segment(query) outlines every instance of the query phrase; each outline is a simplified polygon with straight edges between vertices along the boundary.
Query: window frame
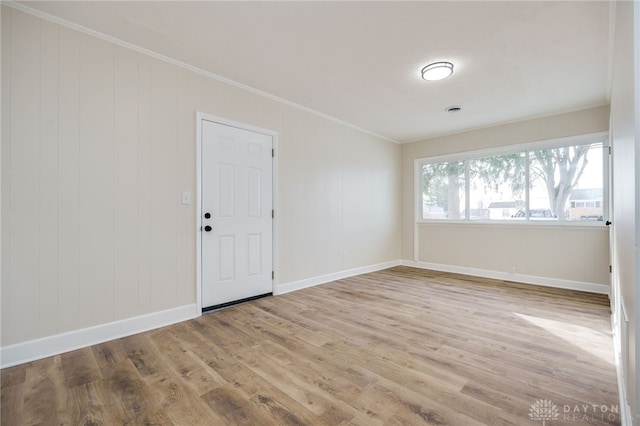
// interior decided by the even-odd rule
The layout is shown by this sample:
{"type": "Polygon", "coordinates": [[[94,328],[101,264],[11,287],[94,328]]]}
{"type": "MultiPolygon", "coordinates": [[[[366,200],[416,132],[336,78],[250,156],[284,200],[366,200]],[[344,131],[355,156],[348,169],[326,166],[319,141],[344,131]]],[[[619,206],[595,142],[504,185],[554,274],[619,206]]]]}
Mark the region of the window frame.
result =
{"type": "MultiPolygon", "coordinates": [[[[611,150],[610,146],[609,131],[593,133],[538,141],[462,152],[418,158],[414,160],[414,221],[415,225],[426,224],[477,224],[485,227],[487,224],[515,226],[592,227],[605,227],[610,218],[609,204],[610,160],[611,150]],[[453,219],[423,218],[423,200],[421,176],[421,169],[423,165],[437,163],[457,161],[464,161],[486,157],[521,153],[525,154],[528,170],[530,163],[530,152],[532,151],[565,147],[575,145],[593,144],[594,143],[602,143],[603,155],[602,159],[603,175],[603,221],[582,221],[560,220],[556,221],[536,220],[530,220],[528,216],[523,220],[499,220],[475,219],[471,220],[468,213],[470,204],[470,184],[468,167],[465,166],[465,197],[464,202],[466,214],[465,219],[453,219]]],[[[528,209],[530,203],[530,175],[528,171],[525,175],[525,202],[528,209]]]]}

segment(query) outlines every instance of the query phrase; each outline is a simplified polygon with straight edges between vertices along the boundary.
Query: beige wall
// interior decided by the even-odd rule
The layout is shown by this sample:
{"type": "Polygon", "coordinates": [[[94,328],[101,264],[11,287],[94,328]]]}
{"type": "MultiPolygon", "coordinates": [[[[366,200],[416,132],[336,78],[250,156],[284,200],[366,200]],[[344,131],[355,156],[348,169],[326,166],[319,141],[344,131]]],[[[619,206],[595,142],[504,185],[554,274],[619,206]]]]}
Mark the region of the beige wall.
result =
{"type": "Polygon", "coordinates": [[[334,124],[290,108],[284,119],[282,138],[300,142],[281,145],[279,162],[281,186],[285,192],[279,194],[279,224],[286,227],[280,231],[281,276],[281,282],[289,282],[342,270],[399,259],[400,242],[399,223],[400,201],[400,149],[398,145],[380,141],[351,129],[334,124]]]}
{"type": "Polygon", "coordinates": [[[420,261],[466,268],[508,273],[510,267],[515,275],[573,281],[583,283],[608,285],[609,280],[608,263],[609,236],[607,228],[583,227],[525,226],[518,229],[508,225],[494,224],[487,225],[421,224],[419,228],[419,257],[420,261]]]}
{"type": "Polygon", "coordinates": [[[180,192],[195,191],[195,115],[198,111],[276,131],[279,135],[277,204],[278,210],[278,279],[282,283],[399,259],[400,255],[400,147],[351,128],[159,60],[9,8],[2,8],[2,346],[194,303],[196,298],[195,205],[181,205],[180,192]]]}
{"type": "MultiPolygon", "coordinates": [[[[621,339],[620,346],[623,359],[628,359],[629,370],[624,373],[629,402],[633,413],[638,413],[639,397],[637,380],[638,370],[638,324],[637,301],[639,288],[637,271],[638,263],[638,217],[640,213],[638,209],[639,200],[637,183],[640,172],[637,160],[640,141],[639,128],[640,124],[638,116],[639,69],[634,67],[634,55],[637,61],[640,50],[638,39],[640,27],[637,9],[634,16],[634,2],[617,2],[616,9],[613,78],[613,85],[611,99],[611,136],[613,151],[613,241],[614,294],[616,309],[617,336],[621,339]],[[620,306],[623,306],[629,321],[629,341],[622,340],[620,329],[620,306]]],[[[640,418],[635,417],[633,425],[640,425],[640,418]]]]}
{"type": "MultiPolygon", "coordinates": [[[[418,226],[419,261],[444,265],[479,269],[504,273],[512,266],[517,274],[608,285],[609,247],[606,228],[595,229],[584,227],[567,229],[548,226],[507,226],[472,224],[457,227],[450,224],[432,224],[418,226]]],[[[402,151],[402,257],[408,260],[414,260],[414,160],[418,158],[498,147],[604,131],[608,130],[608,106],[492,127],[454,135],[439,137],[404,145],[402,151]]]]}

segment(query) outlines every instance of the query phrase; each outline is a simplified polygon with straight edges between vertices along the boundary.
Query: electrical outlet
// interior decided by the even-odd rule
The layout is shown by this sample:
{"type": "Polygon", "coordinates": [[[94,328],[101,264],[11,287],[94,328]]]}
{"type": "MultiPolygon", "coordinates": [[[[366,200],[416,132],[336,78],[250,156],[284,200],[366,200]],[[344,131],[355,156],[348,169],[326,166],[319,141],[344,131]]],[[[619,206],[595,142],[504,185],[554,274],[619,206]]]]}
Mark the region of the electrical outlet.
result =
{"type": "Polygon", "coordinates": [[[511,275],[515,275],[515,267],[511,266],[509,266],[508,269],[508,274],[511,275]]]}

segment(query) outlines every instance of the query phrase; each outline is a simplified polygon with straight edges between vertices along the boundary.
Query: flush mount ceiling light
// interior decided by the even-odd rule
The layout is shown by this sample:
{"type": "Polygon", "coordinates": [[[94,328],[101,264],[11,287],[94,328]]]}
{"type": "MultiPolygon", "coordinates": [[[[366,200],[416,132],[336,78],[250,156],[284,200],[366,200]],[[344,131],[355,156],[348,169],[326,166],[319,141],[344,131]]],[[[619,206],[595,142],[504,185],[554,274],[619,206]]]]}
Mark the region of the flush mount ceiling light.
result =
{"type": "Polygon", "coordinates": [[[422,78],[428,81],[434,81],[443,79],[449,77],[453,72],[453,64],[449,62],[436,62],[426,66],[421,70],[422,78]]]}

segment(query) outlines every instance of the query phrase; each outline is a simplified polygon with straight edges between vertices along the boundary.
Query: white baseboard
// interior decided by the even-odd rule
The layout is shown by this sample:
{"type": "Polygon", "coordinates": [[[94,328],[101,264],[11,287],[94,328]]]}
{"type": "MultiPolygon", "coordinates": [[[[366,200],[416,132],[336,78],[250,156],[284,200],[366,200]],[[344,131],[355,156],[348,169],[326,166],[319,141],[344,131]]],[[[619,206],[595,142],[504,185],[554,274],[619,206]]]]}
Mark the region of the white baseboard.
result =
{"type": "MultiPolygon", "coordinates": [[[[0,348],[0,369],[78,349],[183,321],[200,316],[195,303],[184,306],[73,331],[20,343],[0,348]]],[[[381,270],[401,265],[413,267],[510,281],[522,283],[570,289],[603,294],[609,294],[609,286],[601,284],[589,283],[517,274],[511,274],[479,269],[406,260],[396,260],[337,272],[282,284],[275,289],[274,295],[279,295],[345,278],[381,270]]]]}
{"type": "Polygon", "coordinates": [[[108,323],[24,342],[0,348],[0,368],[8,367],[59,354],[146,331],[194,318],[199,315],[196,308],[196,303],[108,323]]]}
{"type": "MultiPolygon", "coordinates": [[[[621,426],[633,426],[631,407],[627,402],[628,400],[627,388],[624,383],[625,378],[623,370],[622,353],[622,341],[621,330],[622,322],[627,321],[621,301],[618,306],[621,311],[618,314],[618,319],[611,315],[612,333],[612,340],[614,352],[614,358],[618,385],[618,389],[620,408],[620,414],[621,426]]],[[[615,312],[613,305],[615,301],[611,300],[611,311],[615,312]]]]}
{"type": "Polygon", "coordinates": [[[610,288],[608,285],[552,278],[519,274],[511,274],[504,272],[480,269],[460,266],[439,264],[426,262],[406,260],[402,260],[401,265],[438,271],[456,273],[486,278],[510,281],[525,284],[531,284],[543,286],[575,290],[601,294],[610,294],[610,288]]]}
{"type": "Polygon", "coordinates": [[[298,290],[354,276],[377,271],[401,265],[401,260],[395,260],[387,262],[346,270],[328,274],[290,282],[278,285],[274,292],[274,295],[279,295],[298,290]]]}
{"type": "Polygon", "coordinates": [[[619,395],[620,411],[619,409],[620,414],[621,426],[633,426],[631,408],[629,404],[627,404],[628,398],[627,400],[626,388],[623,383],[624,376],[622,371],[619,334],[614,327],[613,337],[614,355],[617,378],[619,395]]]}

